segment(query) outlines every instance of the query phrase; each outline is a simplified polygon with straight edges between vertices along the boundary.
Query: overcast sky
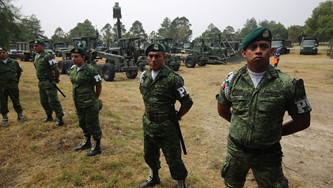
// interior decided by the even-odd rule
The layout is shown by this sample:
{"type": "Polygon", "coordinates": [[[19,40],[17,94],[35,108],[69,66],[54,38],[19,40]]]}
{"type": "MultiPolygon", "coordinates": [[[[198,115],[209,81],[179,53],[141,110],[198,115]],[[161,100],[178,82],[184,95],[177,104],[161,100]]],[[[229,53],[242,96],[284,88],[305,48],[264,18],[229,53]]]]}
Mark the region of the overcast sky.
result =
{"type": "Polygon", "coordinates": [[[83,23],[86,18],[100,31],[105,24],[109,22],[112,26],[117,22],[113,17],[113,13],[112,9],[117,1],[121,8],[122,16],[121,20],[127,30],[131,27],[133,22],[137,20],[141,22],[146,33],[149,35],[152,30],[157,31],[160,27],[163,20],[167,17],[171,20],[183,16],[187,18],[192,26],[193,34],[192,39],[201,35],[207,28],[210,23],[212,23],[221,30],[230,25],[236,30],[242,28],[247,19],[255,18],[258,21],[266,20],[279,22],[286,27],[293,25],[303,25],[307,18],[311,17],[313,9],[319,6],[320,2],[325,2],[325,0],[228,0],[115,0],[20,0],[12,0],[13,4],[20,9],[22,14],[26,16],[35,15],[41,22],[42,29],[49,38],[53,35],[56,28],[61,27],[66,34],[79,23],[83,23]]]}

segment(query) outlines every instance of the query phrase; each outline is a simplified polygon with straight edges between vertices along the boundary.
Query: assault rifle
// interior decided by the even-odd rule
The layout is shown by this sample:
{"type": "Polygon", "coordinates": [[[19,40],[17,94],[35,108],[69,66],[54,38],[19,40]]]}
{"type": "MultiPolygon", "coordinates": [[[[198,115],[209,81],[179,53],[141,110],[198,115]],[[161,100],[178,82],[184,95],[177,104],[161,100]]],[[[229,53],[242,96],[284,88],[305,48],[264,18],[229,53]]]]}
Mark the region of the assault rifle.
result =
{"type": "Polygon", "coordinates": [[[49,75],[45,74],[45,75],[51,84],[61,93],[63,97],[67,97],[65,95],[56,84],[54,81],[54,79],[49,75]]]}
{"type": "Polygon", "coordinates": [[[176,127],[178,136],[180,140],[181,145],[184,155],[187,155],[187,151],[186,148],[182,134],[180,127],[178,116],[178,112],[176,110],[176,117],[177,117],[175,122],[176,124],[175,123],[176,127]]]}

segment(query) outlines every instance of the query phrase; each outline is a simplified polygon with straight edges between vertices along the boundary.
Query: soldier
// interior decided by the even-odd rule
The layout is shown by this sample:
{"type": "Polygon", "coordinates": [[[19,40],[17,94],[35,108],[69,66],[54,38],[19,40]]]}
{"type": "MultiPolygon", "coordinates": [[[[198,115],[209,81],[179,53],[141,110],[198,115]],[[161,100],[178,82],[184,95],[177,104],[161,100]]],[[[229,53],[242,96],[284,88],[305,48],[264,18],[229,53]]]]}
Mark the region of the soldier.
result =
{"type": "Polygon", "coordinates": [[[102,90],[101,78],[96,68],[89,64],[84,63],[86,57],[84,48],[79,47],[71,50],[71,57],[75,65],[73,65],[70,71],[70,79],[73,85],[73,97],[76,109],[77,115],[79,119],[79,125],[83,131],[84,137],[83,143],[75,148],[76,151],[87,149],[91,147],[91,150],[85,155],[90,156],[94,156],[101,153],[100,143],[101,139],[102,133],[99,122],[99,111],[102,107],[102,102],[99,98],[102,90]],[[93,146],[90,140],[92,135],[94,142],[93,146]]]}
{"type": "Polygon", "coordinates": [[[276,69],[270,64],[269,59],[274,50],[271,46],[272,35],[269,29],[262,27],[253,30],[243,38],[243,43],[242,56],[246,58],[247,64],[235,72],[229,73],[226,79],[222,83],[219,94],[216,96],[217,100],[217,109],[220,116],[230,122],[226,157],[220,174],[224,178],[226,187],[243,187],[244,185],[247,173],[251,168],[259,187],[275,187],[288,188],[288,182],[283,173],[282,164],[282,151],[280,143],[281,137],[292,134],[310,127],[310,114],[311,108],[306,96],[304,85],[302,79],[298,80],[276,69]],[[283,123],[283,118],[286,110],[291,117],[291,120],[283,123]]]}
{"type": "Polygon", "coordinates": [[[0,48],[0,87],[1,91],[0,96],[1,104],[2,124],[5,125],[8,123],[8,118],[7,113],[9,112],[8,107],[8,96],[9,96],[13,104],[13,106],[17,114],[17,117],[18,121],[23,121],[23,115],[19,97],[19,89],[18,85],[20,78],[22,70],[21,66],[19,64],[16,60],[9,58],[8,57],[8,53],[6,49],[1,47],[0,48]]]}
{"type": "Polygon", "coordinates": [[[166,66],[164,64],[166,58],[166,48],[161,44],[157,43],[153,43],[146,48],[146,54],[150,70],[144,71],[141,76],[140,81],[140,91],[142,95],[145,107],[145,112],[143,118],[144,144],[144,158],[150,169],[150,175],[146,181],[139,186],[142,188],[153,186],[160,183],[158,172],[160,168],[160,149],[162,149],[170,171],[172,178],[178,181],[178,188],[185,188],[185,180],[188,173],[181,157],[181,150],[177,128],[178,122],[190,109],[193,103],[189,94],[184,85],[183,78],[166,66]],[[175,113],[175,104],[177,100],[179,101],[181,106],[177,113],[175,113]]]}
{"type": "Polygon", "coordinates": [[[64,125],[63,117],[64,115],[61,104],[58,99],[57,90],[52,83],[58,83],[60,82],[59,78],[60,74],[58,67],[57,61],[55,59],[54,55],[49,53],[44,50],[45,43],[43,39],[38,39],[34,41],[34,49],[36,53],[34,61],[34,65],[36,70],[37,77],[39,81],[38,85],[39,87],[40,100],[41,104],[45,111],[47,116],[44,120],[44,122],[48,122],[53,121],[52,113],[55,112],[57,118],[56,121],[56,126],[60,126],[64,125]]]}

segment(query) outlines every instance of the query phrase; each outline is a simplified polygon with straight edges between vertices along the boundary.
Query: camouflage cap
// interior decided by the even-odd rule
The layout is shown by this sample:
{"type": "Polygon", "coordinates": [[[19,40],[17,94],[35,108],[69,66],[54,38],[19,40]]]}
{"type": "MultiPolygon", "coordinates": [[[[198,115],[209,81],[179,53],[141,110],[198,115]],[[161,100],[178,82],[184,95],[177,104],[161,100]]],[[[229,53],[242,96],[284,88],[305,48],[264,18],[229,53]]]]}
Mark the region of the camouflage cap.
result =
{"type": "Polygon", "coordinates": [[[44,45],[43,46],[45,45],[45,41],[42,39],[36,39],[34,42],[34,44],[44,45]]]}
{"type": "Polygon", "coordinates": [[[166,52],[166,49],[164,45],[159,43],[153,43],[151,44],[147,47],[145,51],[145,55],[147,56],[149,52],[156,51],[166,52]]]}
{"type": "Polygon", "coordinates": [[[81,47],[76,47],[78,48],[74,48],[69,52],[72,53],[78,53],[83,56],[85,56],[86,52],[85,54],[85,49],[81,47]]]}
{"type": "Polygon", "coordinates": [[[0,51],[6,51],[8,50],[2,47],[0,47],[0,51]]]}
{"type": "Polygon", "coordinates": [[[243,45],[242,49],[244,50],[253,42],[261,40],[270,41],[271,43],[272,39],[272,35],[270,30],[264,27],[259,27],[251,31],[244,37],[242,44],[243,45]]]}

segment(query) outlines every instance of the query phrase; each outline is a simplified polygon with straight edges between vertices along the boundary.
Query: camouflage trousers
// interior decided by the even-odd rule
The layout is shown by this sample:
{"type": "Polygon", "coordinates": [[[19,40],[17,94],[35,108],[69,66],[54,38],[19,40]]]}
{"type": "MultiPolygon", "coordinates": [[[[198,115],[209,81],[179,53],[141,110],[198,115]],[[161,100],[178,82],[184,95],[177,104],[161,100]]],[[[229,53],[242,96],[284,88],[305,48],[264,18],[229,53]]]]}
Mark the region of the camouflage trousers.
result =
{"type": "Polygon", "coordinates": [[[282,168],[282,153],[281,149],[274,151],[266,153],[255,153],[245,152],[235,144],[228,138],[227,152],[224,164],[221,171],[221,175],[224,179],[226,187],[231,188],[243,188],[248,172],[251,169],[256,180],[260,188],[288,188],[288,180],[284,176],[282,168]]]}
{"type": "Polygon", "coordinates": [[[60,118],[64,116],[63,110],[57,94],[57,89],[52,86],[53,87],[46,87],[48,88],[41,87],[40,83],[39,86],[39,90],[40,98],[40,102],[47,115],[52,115],[53,111],[55,112],[56,116],[56,117],[60,118]]]}
{"type": "Polygon", "coordinates": [[[82,108],[76,108],[77,115],[79,120],[79,125],[83,131],[83,132],[85,136],[89,136],[92,135],[95,140],[98,139],[100,139],[102,135],[102,133],[99,122],[99,109],[97,104],[88,107],[82,108]]]}
{"type": "Polygon", "coordinates": [[[176,180],[182,180],[186,179],[188,173],[186,168],[181,157],[181,149],[180,142],[178,137],[176,128],[173,122],[169,120],[159,123],[154,123],[150,121],[144,117],[144,128],[146,124],[154,124],[153,126],[155,127],[157,132],[151,134],[154,135],[144,133],[144,157],[145,161],[152,170],[156,171],[160,169],[160,150],[161,148],[164,155],[170,171],[172,178],[176,180]]]}
{"type": "Polygon", "coordinates": [[[18,87],[13,87],[15,88],[0,88],[1,90],[0,96],[1,106],[1,114],[6,114],[9,112],[8,107],[8,98],[9,96],[12,102],[14,108],[17,113],[22,111],[22,108],[20,102],[19,95],[19,91],[18,87]]]}

